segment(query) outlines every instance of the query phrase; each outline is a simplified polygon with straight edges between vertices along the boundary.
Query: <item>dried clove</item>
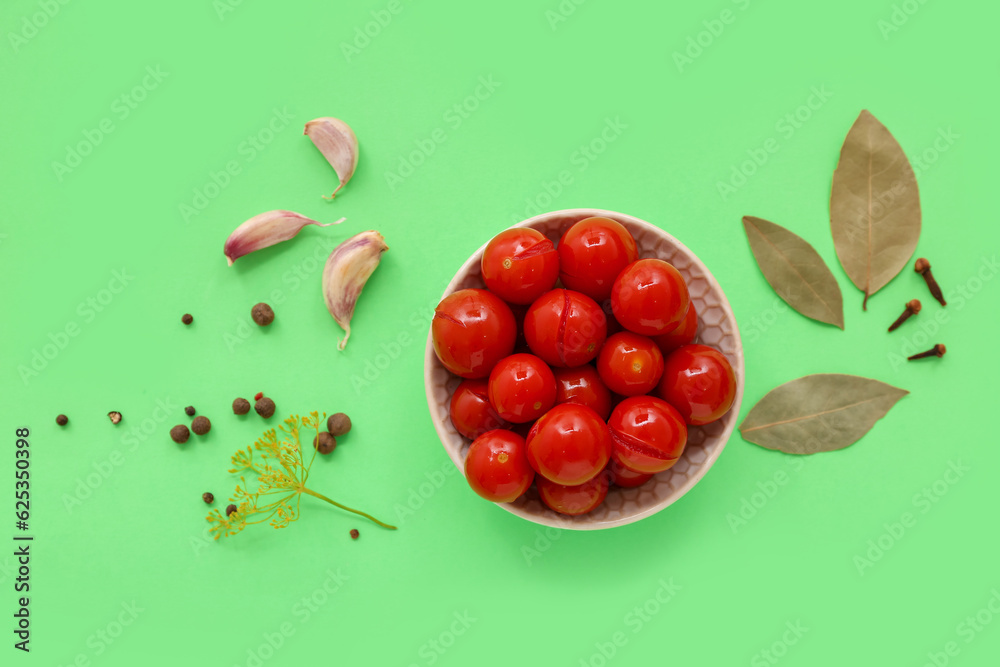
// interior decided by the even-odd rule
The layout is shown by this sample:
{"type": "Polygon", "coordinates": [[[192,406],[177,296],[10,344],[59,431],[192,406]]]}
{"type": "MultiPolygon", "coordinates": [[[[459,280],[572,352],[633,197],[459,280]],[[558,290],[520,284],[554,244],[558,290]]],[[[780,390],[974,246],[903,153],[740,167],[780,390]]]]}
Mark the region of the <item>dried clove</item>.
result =
{"type": "Polygon", "coordinates": [[[914,270],[923,276],[933,297],[944,307],[946,302],[942,292],[938,284],[931,271],[931,266],[929,262],[926,258],[918,258],[915,263],[914,270]]]}
{"type": "Polygon", "coordinates": [[[913,299],[906,304],[904,312],[889,326],[888,331],[891,332],[898,328],[900,325],[913,315],[919,313],[922,307],[920,301],[916,299],[913,299]]]}
{"type": "Polygon", "coordinates": [[[931,357],[943,357],[946,352],[946,348],[944,344],[936,344],[934,347],[927,351],[910,356],[907,360],[914,360],[931,357]]]}

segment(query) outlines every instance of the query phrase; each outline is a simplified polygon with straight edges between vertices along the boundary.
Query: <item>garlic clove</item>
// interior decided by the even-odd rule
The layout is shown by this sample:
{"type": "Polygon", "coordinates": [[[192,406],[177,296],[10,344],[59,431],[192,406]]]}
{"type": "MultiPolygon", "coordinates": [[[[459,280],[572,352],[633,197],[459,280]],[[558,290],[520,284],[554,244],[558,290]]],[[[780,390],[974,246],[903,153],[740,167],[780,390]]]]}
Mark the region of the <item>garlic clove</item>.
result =
{"type": "Polygon", "coordinates": [[[328,199],[333,199],[339,190],[344,187],[351,178],[357,166],[359,157],[359,148],[357,139],[353,131],[344,121],[329,117],[321,117],[308,122],[305,126],[304,134],[308,136],[334,169],[340,181],[339,186],[328,199]]]}
{"type": "Polygon", "coordinates": [[[359,296],[367,281],[379,264],[382,255],[388,248],[382,235],[378,231],[370,230],[358,234],[346,240],[333,250],[325,265],[322,278],[324,296],[328,310],[347,335],[339,342],[338,349],[343,350],[350,336],[350,322],[359,296]]]}
{"type": "Polygon", "coordinates": [[[236,228],[225,242],[224,252],[230,266],[239,258],[249,253],[293,238],[304,227],[311,224],[323,227],[341,223],[345,218],[329,223],[321,223],[291,211],[283,210],[273,210],[254,216],[236,228]]]}

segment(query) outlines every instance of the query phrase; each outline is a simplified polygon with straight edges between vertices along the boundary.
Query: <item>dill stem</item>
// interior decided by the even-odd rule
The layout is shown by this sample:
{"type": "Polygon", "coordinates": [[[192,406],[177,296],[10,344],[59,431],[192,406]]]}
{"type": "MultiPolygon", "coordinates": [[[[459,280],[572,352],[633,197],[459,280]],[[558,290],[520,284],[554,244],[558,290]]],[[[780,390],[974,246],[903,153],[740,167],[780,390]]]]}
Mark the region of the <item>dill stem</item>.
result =
{"type": "Polygon", "coordinates": [[[396,527],[385,523],[364,512],[348,507],[329,498],[304,487],[301,488],[303,492],[318,498],[346,511],[365,517],[376,524],[391,530],[396,530],[396,527]]]}
{"type": "Polygon", "coordinates": [[[280,504],[276,503],[267,507],[258,513],[262,513],[265,511],[270,510],[270,514],[263,518],[255,521],[245,521],[246,525],[254,525],[258,524],[263,523],[269,520],[277,513],[280,508],[280,504]]]}

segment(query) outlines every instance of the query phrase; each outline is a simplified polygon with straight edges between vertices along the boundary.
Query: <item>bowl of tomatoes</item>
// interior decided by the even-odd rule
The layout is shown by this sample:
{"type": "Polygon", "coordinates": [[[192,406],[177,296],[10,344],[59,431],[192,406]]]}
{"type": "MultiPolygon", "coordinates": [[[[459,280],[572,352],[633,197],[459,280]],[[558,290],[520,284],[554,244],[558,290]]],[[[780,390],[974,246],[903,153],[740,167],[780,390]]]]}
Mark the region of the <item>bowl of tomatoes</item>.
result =
{"type": "Polygon", "coordinates": [[[735,428],[743,391],[744,361],[738,326],[722,288],[697,256],[667,232],[637,217],[599,209],[572,209],[537,215],[495,235],[462,265],[446,289],[432,321],[425,354],[425,386],[430,413],[443,447],[475,493],[516,515],[542,525],[581,530],[601,529],[632,523],[664,509],[689,491],[715,462],[735,428]]]}

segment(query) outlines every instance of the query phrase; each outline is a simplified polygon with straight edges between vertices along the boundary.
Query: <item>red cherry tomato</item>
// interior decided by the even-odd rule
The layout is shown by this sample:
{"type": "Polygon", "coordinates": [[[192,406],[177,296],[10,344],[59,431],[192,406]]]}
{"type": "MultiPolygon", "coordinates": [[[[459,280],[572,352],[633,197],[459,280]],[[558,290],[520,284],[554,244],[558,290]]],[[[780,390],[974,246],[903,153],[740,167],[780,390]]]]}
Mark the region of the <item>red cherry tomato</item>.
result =
{"type": "Polygon", "coordinates": [[[465,475],[472,489],[483,498],[498,503],[513,502],[529,488],[534,478],[534,471],[528,464],[525,453],[525,443],[522,437],[507,430],[493,430],[482,435],[471,444],[465,462],[465,475]]]}
{"type": "Polygon", "coordinates": [[[625,331],[613,335],[605,343],[598,358],[597,369],[601,378],[611,391],[626,396],[634,396],[647,393],[655,388],[661,377],[664,363],[662,354],[654,342],[648,337],[625,331]]]}
{"type": "Polygon", "coordinates": [[[698,319],[694,303],[692,302],[680,324],[670,331],[652,338],[665,357],[680,346],[689,344],[693,342],[697,334],[698,324],[698,319]]]}
{"type": "Polygon", "coordinates": [[[501,232],[486,245],[481,264],[481,271],[486,287],[505,301],[515,304],[529,304],[554,286],[559,274],[559,260],[554,244],[539,231],[529,228],[513,228],[501,232]]]}
{"type": "Polygon", "coordinates": [[[557,385],[556,404],[569,402],[584,405],[594,410],[603,420],[607,419],[611,411],[611,393],[600,378],[596,369],[589,364],[572,368],[558,368],[553,370],[557,385]]]}
{"type": "Polygon", "coordinates": [[[625,227],[610,218],[594,217],[581,220],[569,228],[563,235],[558,246],[560,277],[564,286],[582,293],[598,301],[603,301],[610,296],[614,280],[626,266],[639,257],[635,240],[625,227]]]}
{"type": "Polygon", "coordinates": [[[550,481],[542,477],[538,477],[536,485],[541,499],[546,506],[555,511],[567,515],[579,515],[587,513],[599,506],[604,501],[609,487],[608,476],[601,474],[582,484],[574,486],[561,485],[550,481]]]}
{"type": "Polygon", "coordinates": [[[497,361],[510,354],[513,349],[516,335],[516,327],[514,317],[509,307],[497,296],[483,289],[462,289],[443,299],[436,308],[431,327],[435,352],[442,364],[451,372],[464,378],[486,378],[497,361]]]}
{"type": "Polygon", "coordinates": [[[582,484],[602,472],[610,457],[612,444],[611,435],[606,424],[597,413],[588,407],[572,403],[566,403],[555,406],[537,421],[527,436],[528,460],[533,469],[544,477],[559,484],[572,486],[582,484]]]}
{"type": "Polygon", "coordinates": [[[680,324],[690,304],[688,289],[681,274],[670,264],[658,259],[641,259],[627,266],[614,282],[611,297],[613,313],[621,325],[630,331],[641,334],[651,336],[667,333],[680,324]]]}
{"type": "Polygon", "coordinates": [[[606,337],[606,318],[603,311],[595,301],[578,292],[562,289],[555,289],[542,296],[531,305],[524,319],[524,333],[530,349],[549,364],[558,367],[571,367],[583,365],[596,357],[606,337]]]}
{"type": "Polygon", "coordinates": [[[611,483],[623,488],[632,488],[640,486],[653,477],[652,474],[636,472],[625,467],[612,458],[608,466],[607,471],[610,476],[611,483]]]}
{"type": "Polygon", "coordinates": [[[450,414],[451,420],[457,431],[465,437],[474,440],[487,431],[507,426],[490,404],[488,398],[488,382],[484,380],[465,380],[456,389],[452,396],[450,404],[450,414]]]}
{"type": "Polygon", "coordinates": [[[650,396],[636,396],[624,400],[614,409],[608,423],[614,442],[612,459],[628,469],[642,473],[656,473],[671,468],[682,453],[687,441],[687,427],[679,412],[663,400],[650,396]]]}
{"type": "Polygon", "coordinates": [[[671,353],[665,360],[664,372],[657,391],[662,398],[675,407],[689,425],[702,425],[710,423],[722,417],[731,407],[736,394],[736,381],[735,374],[728,360],[721,352],[705,345],[694,344],[683,346],[671,353]]]}
{"type": "Polygon", "coordinates": [[[539,358],[530,354],[514,354],[503,359],[497,363],[490,375],[488,390],[490,402],[501,418],[514,423],[523,423],[531,421],[541,416],[555,404],[556,394],[556,382],[551,369],[539,358]]]}

